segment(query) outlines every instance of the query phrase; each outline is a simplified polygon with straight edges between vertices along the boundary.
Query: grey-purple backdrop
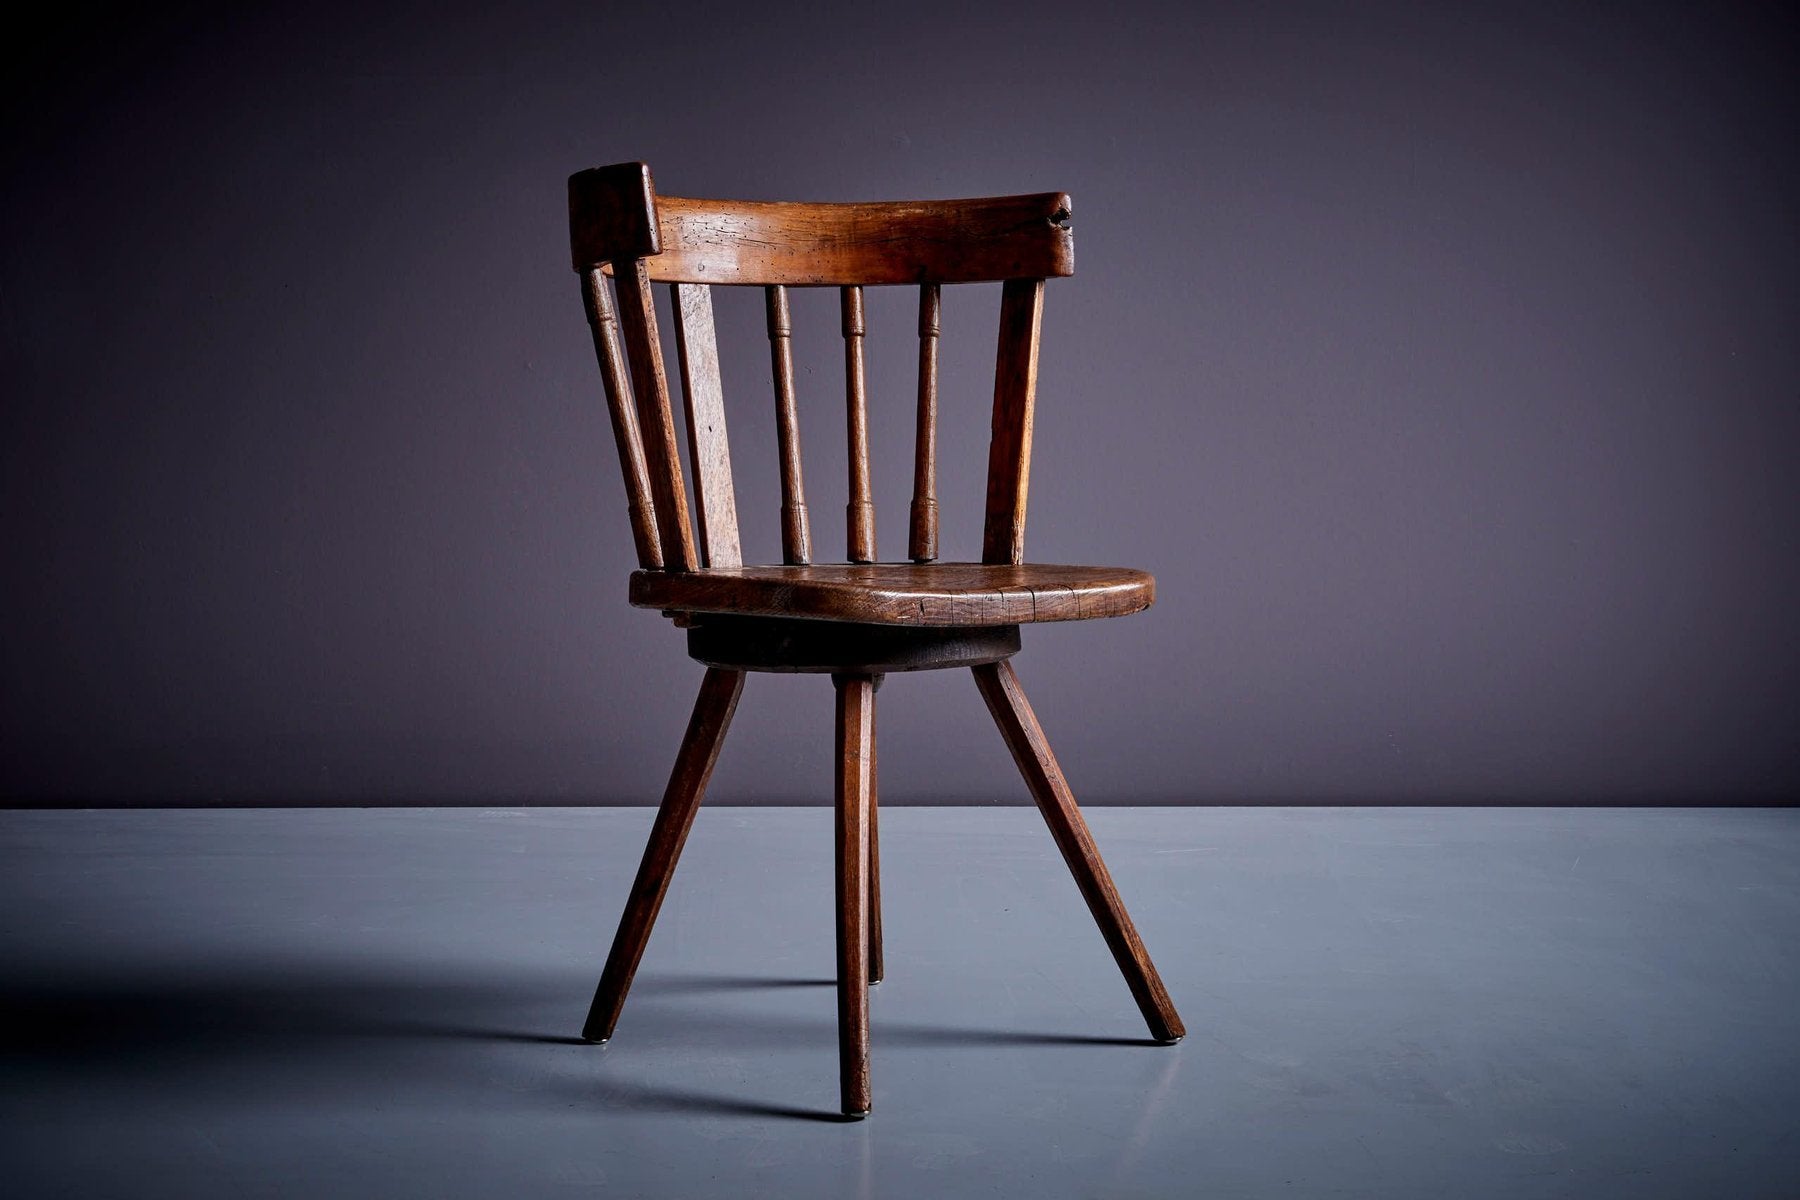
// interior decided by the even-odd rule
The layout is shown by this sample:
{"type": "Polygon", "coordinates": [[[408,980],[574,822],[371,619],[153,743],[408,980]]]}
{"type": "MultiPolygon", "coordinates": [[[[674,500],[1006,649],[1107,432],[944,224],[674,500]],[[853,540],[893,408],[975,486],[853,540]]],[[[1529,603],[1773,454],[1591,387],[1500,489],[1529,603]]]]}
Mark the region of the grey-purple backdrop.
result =
{"type": "MultiPolygon", "coordinates": [[[[700,675],[665,622],[623,602],[631,547],[593,360],[567,260],[563,179],[576,168],[641,157],[669,192],[766,198],[905,198],[1066,189],[1074,195],[1078,274],[1049,293],[1029,543],[1033,559],[1145,565],[1160,577],[1158,607],[1135,619],[1028,631],[1020,670],[1080,795],[1091,802],[1784,801],[1800,778],[1800,650],[1796,637],[1800,337],[1793,21],[1773,5],[619,4],[574,4],[197,7],[71,18],[10,46],[3,218],[4,795],[41,802],[653,802],[700,675]]],[[[884,800],[1022,800],[1024,794],[966,676],[897,677],[881,694],[884,800]]],[[[721,801],[814,802],[829,797],[830,688],[819,679],[753,678],[713,788],[721,801]]],[[[997,294],[977,287],[949,298],[944,346],[947,550],[975,552],[997,294]]],[[[774,556],[772,413],[755,296],[719,303],[747,548],[774,556]]],[[[874,297],[870,357],[881,545],[903,545],[913,359],[910,295],[874,297]]],[[[796,301],[806,463],[821,540],[835,541],[843,487],[839,347],[830,295],[796,301]]]]}

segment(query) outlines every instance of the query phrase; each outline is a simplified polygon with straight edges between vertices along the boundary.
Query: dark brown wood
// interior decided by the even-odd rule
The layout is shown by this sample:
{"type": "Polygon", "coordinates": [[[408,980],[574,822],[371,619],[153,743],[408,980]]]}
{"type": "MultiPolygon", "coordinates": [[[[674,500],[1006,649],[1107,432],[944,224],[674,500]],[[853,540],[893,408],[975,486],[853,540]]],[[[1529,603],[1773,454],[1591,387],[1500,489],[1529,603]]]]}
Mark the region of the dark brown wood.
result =
{"type": "Polygon", "coordinates": [[[874,701],[874,680],[868,675],[834,675],[836,691],[836,920],[841,1106],[845,1116],[866,1116],[871,1106],[868,1003],[869,969],[870,815],[874,701]]]}
{"type": "Polygon", "coordinates": [[[662,248],[653,182],[648,166],[640,162],[630,162],[578,172],[569,179],[569,194],[572,260],[579,273],[599,264],[658,255],[662,248]]]}
{"type": "Polygon", "coordinates": [[[777,411],[777,435],[779,444],[783,557],[787,564],[805,564],[811,561],[809,525],[805,500],[791,344],[791,319],[786,289],[779,285],[766,288],[766,310],[777,411]]]}
{"type": "Polygon", "coordinates": [[[627,494],[628,510],[639,566],[648,569],[661,569],[663,563],[650,480],[636,411],[617,337],[617,320],[608,283],[598,267],[582,272],[583,295],[627,494]]]}
{"type": "Polygon", "coordinates": [[[697,563],[674,423],[649,280],[640,259],[621,262],[616,278],[618,290],[618,313],[624,337],[652,489],[664,569],[672,571],[692,571],[697,563]]]}
{"type": "Polygon", "coordinates": [[[1174,1042],[1184,1032],[1008,661],[1019,649],[1021,624],[1127,615],[1150,606],[1156,589],[1148,573],[1120,568],[1025,564],[1024,543],[1045,279],[1073,273],[1070,199],[1061,193],[950,201],[802,204],[659,197],[643,163],[627,163],[578,174],[570,179],[571,250],[583,287],[626,488],[639,565],[630,582],[630,603],[662,610],[687,631],[689,654],[709,667],[583,1032],[592,1041],[610,1037],[664,897],[748,671],[830,673],[836,688],[835,885],[842,1110],[862,1117],[870,1108],[868,992],[883,976],[875,693],[885,673],[969,667],[1155,1037],[1174,1042]],[[942,283],[1003,282],[980,563],[939,563],[938,421],[942,283]],[[743,564],[709,287],[726,283],[764,287],[776,408],[783,566],[743,564]],[[848,481],[845,564],[813,564],[802,467],[788,287],[838,286],[845,363],[848,481]],[[867,395],[865,286],[919,286],[919,368],[906,564],[877,564],[867,395]],[[691,518],[651,292],[651,282],[671,283],[695,516],[691,518]]]}
{"type": "Polygon", "coordinates": [[[896,202],[767,202],[657,196],[648,166],[638,161],[581,171],[569,179],[572,261],[577,270],[633,258],[650,259],[652,280],[671,283],[825,286],[990,282],[1019,278],[1063,277],[1073,274],[1072,205],[1067,193],[896,202]]]}
{"type": "Polygon", "coordinates": [[[874,517],[870,477],[864,356],[865,319],[862,287],[850,286],[841,289],[841,331],[845,341],[849,492],[846,514],[847,544],[846,557],[850,562],[871,563],[876,559],[874,517]]]}
{"type": "Polygon", "coordinates": [[[858,624],[849,622],[696,613],[687,632],[689,656],[709,666],[745,671],[823,674],[858,673],[881,674],[943,669],[995,661],[1019,652],[1020,640],[1018,625],[957,627],[858,624]]]}
{"type": "Polygon", "coordinates": [[[1125,908],[1077,804],[1009,661],[972,667],[976,683],[1136,1001],[1154,1039],[1170,1044],[1184,1036],[1185,1028],[1125,908]]]}
{"type": "Polygon", "coordinates": [[[1044,285],[1043,279],[1012,279],[1004,284],[995,383],[982,558],[985,563],[1022,563],[1044,285]]]}
{"type": "Polygon", "coordinates": [[[1155,598],[1154,578],[1140,570],[1086,566],[938,563],[930,564],[826,564],[790,567],[753,567],[684,573],[634,571],[630,583],[630,603],[641,607],[697,613],[724,613],[917,626],[980,626],[1090,619],[1128,615],[1149,607],[1155,598]]]}
{"type": "Polygon", "coordinates": [[[909,557],[916,562],[931,562],[938,556],[938,506],[936,492],[937,374],[941,311],[941,289],[938,283],[925,283],[920,288],[918,391],[915,439],[914,481],[909,523],[909,557]]]}
{"type": "Polygon", "coordinates": [[[776,203],[656,196],[662,251],[652,261],[653,278],[666,282],[808,286],[880,285],[972,282],[1067,276],[1073,273],[1071,205],[1066,193],[1045,193],[994,198],[868,203],[776,203]]]}
{"type": "Polygon", "coordinates": [[[704,679],[583,1030],[583,1039],[603,1043],[612,1035],[740,697],[744,679],[742,672],[709,669],[704,679]]]}
{"type": "MultiPolygon", "coordinates": [[[[878,752],[879,737],[876,727],[876,710],[872,705],[870,717],[870,736],[868,748],[869,802],[869,880],[867,905],[868,917],[868,980],[873,985],[881,982],[885,975],[882,930],[882,913],[880,881],[878,752]]],[[[873,680],[874,691],[879,692],[883,676],[876,674],[873,680]]]]}
{"type": "Polygon", "coordinates": [[[702,566],[723,568],[742,566],[732,471],[709,287],[678,284],[671,289],[693,483],[695,507],[699,510],[699,551],[702,566]]]}

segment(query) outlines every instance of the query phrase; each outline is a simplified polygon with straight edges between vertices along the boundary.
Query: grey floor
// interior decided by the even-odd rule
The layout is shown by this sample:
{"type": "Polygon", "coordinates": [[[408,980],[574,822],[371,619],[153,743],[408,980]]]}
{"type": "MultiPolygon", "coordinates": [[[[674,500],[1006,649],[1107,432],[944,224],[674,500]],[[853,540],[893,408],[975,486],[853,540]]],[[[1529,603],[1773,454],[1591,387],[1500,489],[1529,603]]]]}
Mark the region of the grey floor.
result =
{"type": "Polygon", "coordinates": [[[1800,811],[1099,809],[1091,822],[1191,1032],[1178,1048],[1153,1047],[1034,810],[888,808],[882,815],[889,977],[873,994],[875,1114],[859,1125],[831,1120],[836,1103],[829,810],[704,810],[615,1039],[602,1049],[573,1041],[652,813],[647,810],[0,812],[0,995],[4,996],[0,1191],[9,1196],[841,1196],[1744,1197],[1800,1195],[1800,811]]]}

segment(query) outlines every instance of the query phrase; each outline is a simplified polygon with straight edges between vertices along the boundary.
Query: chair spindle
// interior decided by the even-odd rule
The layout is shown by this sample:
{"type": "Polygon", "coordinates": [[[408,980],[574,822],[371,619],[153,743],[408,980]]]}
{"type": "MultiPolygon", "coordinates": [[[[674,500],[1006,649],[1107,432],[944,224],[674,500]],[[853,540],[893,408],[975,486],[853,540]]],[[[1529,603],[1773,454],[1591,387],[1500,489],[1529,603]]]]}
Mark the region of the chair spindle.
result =
{"type": "Polygon", "coordinates": [[[1022,564],[1044,285],[1041,279],[1008,279],[1003,287],[987,486],[982,561],[987,564],[1022,564]]]}
{"type": "Polygon", "coordinates": [[[913,497],[910,510],[909,555],[912,561],[921,563],[935,560],[938,553],[938,505],[936,496],[937,378],[941,291],[940,285],[934,282],[922,284],[920,290],[918,387],[913,497]]]}
{"type": "Polygon", "coordinates": [[[791,565],[807,565],[811,560],[809,528],[804,494],[791,344],[791,320],[786,286],[772,285],[766,288],[767,321],[777,406],[777,432],[779,444],[782,504],[782,534],[784,563],[791,565]]]}
{"type": "Polygon", "coordinates": [[[841,287],[841,329],[845,344],[849,493],[846,515],[847,561],[854,563],[872,563],[876,559],[874,516],[870,478],[864,352],[865,319],[863,289],[859,286],[841,287]]]}
{"type": "Polygon", "coordinates": [[[617,339],[617,320],[608,284],[599,266],[582,271],[582,290],[627,494],[628,508],[638,562],[642,569],[659,570],[663,564],[651,487],[636,411],[625,376],[626,368],[617,339]]]}
{"type": "Polygon", "coordinates": [[[642,259],[623,259],[614,264],[618,293],[618,315],[625,337],[640,426],[644,441],[665,570],[694,571],[697,561],[649,277],[642,259]]]}
{"type": "Polygon", "coordinates": [[[677,348],[683,392],[695,504],[699,511],[698,533],[701,565],[712,568],[740,567],[742,559],[710,289],[707,285],[671,284],[677,348]]]}

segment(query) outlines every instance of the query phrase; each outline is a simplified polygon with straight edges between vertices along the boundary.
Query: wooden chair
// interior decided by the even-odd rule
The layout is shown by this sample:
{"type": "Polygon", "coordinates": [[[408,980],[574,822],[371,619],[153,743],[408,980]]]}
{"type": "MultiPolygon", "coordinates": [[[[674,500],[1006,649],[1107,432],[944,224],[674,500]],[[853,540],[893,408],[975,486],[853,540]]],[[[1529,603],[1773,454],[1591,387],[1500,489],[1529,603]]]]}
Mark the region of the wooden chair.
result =
{"type": "Polygon", "coordinates": [[[593,1043],[610,1039],[749,671],[830,673],[836,690],[836,882],[841,1110],[854,1118],[870,1110],[868,986],[882,978],[874,720],[874,693],[887,672],[969,667],[1154,1037],[1172,1045],[1184,1028],[1124,906],[1009,661],[1019,649],[1020,624],[1126,615],[1153,603],[1154,579],[1132,569],[1027,564],[1022,553],[1044,280],[1072,274],[1071,208],[1066,194],[901,203],[779,203],[706,200],[657,195],[645,164],[627,163],[577,173],[569,179],[572,245],[623,472],[640,569],[630,579],[630,603],[662,610],[687,632],[688,652],[708,669],[582,1033],[593,1043]],[[1003,281],[981,563],[937,563],[937,358],[941,285],[1003,281]],[[772,357],[780,465],[782,565],[746,566],[740,546],[710,294],[713,285],[763,287],[772,357]],[[903,284],[919,288],[919,372],[908,563],[878,562],[874,537],[864,379],[864,287],[903,284]],[[816,564],[802,479],[787,289],[822,286],[840,288],[849,447],[846,564],[816,564]],[[670,285],[696,524],[691,521],[651,284],[670,285]]]}

